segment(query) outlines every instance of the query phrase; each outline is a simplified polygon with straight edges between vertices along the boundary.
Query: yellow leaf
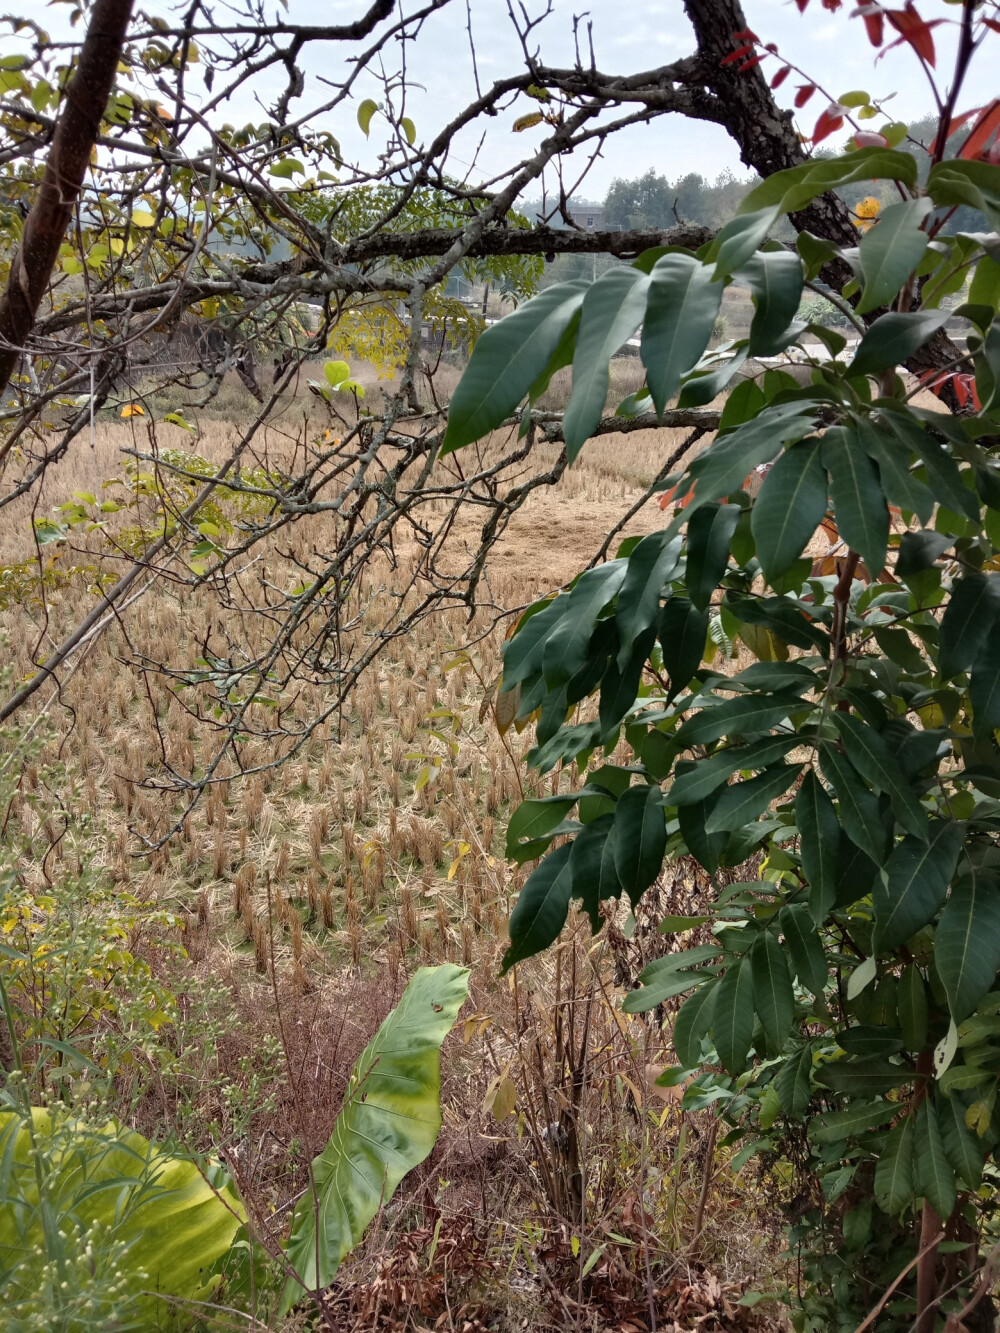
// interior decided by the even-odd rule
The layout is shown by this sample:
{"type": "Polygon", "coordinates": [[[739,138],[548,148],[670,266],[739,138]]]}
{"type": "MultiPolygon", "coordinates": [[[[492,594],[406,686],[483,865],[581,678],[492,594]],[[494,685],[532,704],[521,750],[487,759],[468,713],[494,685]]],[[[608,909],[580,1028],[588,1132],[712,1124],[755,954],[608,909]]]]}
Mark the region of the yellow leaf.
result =
{"type": "Polygon", "coordinates": [[[502,1121],[513,1112],[517,1099],[517,1087],[508,1075],[501,1079],[494,1092],[488,1109],[498,1123],[502,1121]]]}
{"type": "Polygon", "coordinates": [[[134,226],[142,228],[149,228],[155,225],[155,215],[147,210],[137,209],[132,211],[131,221],[134,226]]]}
{"type": "Polygon", "coordinates": [[[136,416],[141,416],[145,415],[145,410],[141,405],[134,403],[123,406],[121,413],[121,419],[127,419],[136,416]]]}
{"type": "Polygon", "coordinates": [[[514,123],[512,128],[514,132],[521,132],[537,125],[543,121],[543,114],[540,112],[532,112],[519,117],[514,123]]]}

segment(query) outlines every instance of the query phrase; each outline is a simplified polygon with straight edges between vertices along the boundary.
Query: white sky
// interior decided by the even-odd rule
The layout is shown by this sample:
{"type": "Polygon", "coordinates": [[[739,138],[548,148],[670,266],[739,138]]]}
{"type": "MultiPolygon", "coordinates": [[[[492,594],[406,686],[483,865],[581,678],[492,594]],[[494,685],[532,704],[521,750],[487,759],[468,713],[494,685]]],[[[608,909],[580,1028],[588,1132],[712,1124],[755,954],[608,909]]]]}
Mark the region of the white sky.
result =
{"type": "MultiPolygon", "coordinates": [[[[876,97],[896,93],[888,108],[896,119],[913,120],[934,108],[924,74],[909,48],[896,49],[877,61],[859,19],[850,19],[853,0],[833,14],[813,0],[803,16],[791,0],[744,0],[748,21],[763,42],[776,41],[782,54],[820,82],[833,97],[861,87],[876,97]]],[[[618,134],[579,192],[601,200],[614,176],[635,177],[651,167],[671,178],[694,170],[709,178],[727,168],[744,175],[735,147],[721,128],[675,116],[618,134]]],[[[458,0],[427,21],[417,42],[406,48],[411,87],[406,110],[417,125],[418,143],[425,142],[475,95],[464,0],[458,0]]],[[[624,73],[657,67],[693,51],[693,37],[679,0],[589,0],[597,66],[604,72],[624,73]]],[[[521,69],[521,56],[504,0],[469,0],[482,86],[521,69]]],[[[538,105],[522,97],[516,108],[487,123],[489,133],[478,160],[480,178],[498,173],[530,151],[548,130],[543,126],[513,136],[513,119],[538,105]]],[[[588,0],[553,0],[553,13],[533,35],[545,63],[564,66],[573,63],[572,18],[588,0]]],[[[288,14],[270,0],[266,9],[294,21],[325,24],[352,21],[367,8],[368,0],[289,0],[288,14]]],[[[321,126],[336,134],[347,156],[373,162],[385,139],[377,118],[367,143],[357,128],[352,107],[321,126]]],[[[982,103],[996,92],[995,63],[1000,50],[999,36],[980,55],[959,101],[962,109],[982,103]]],[[[957,8],[940,0],[917,0],[923,17],[948,21],[934,30],[942,85],[946,85],[957,8]]],[[[334,79],[348,46],[307,47],[306,70],[334,79]]],[[[483,126],[457,141],[450,169],[458,176],[471,163],[483,126]]],[[[226,118],[240,123],[265,117],[248,92],[228,110],[226,118]]],[[[266,106],[272,103],[283,82],[276,73],[256,80],[252,93],[266,106]]],[[[294,116],[329,96],[309,78],[305,96],[291,104],[294,116]]],[[[825,102],[818,92],[802,113],[802,128],[808,133],[825,102]]],[[[779,100],[790,106],[799,78],[793,73],[779,91],[779,100]]],[[[359,81],[358,98],[380,93],[376,78],[359,81]]],[[[64,9],[46,11],[54,33],[62,29],[64,9]]],[[[171,13],[164,0],[154,0],[147,12],[171,13]]],[[[523,0],[530,13],[541,12],[544,0],[523,0]]],[[[406,12],[419,8],[419,0],[401,0],[406,12]]],[[[215,5],[216,17],[223,19],[224,5],[215,5]]]]}

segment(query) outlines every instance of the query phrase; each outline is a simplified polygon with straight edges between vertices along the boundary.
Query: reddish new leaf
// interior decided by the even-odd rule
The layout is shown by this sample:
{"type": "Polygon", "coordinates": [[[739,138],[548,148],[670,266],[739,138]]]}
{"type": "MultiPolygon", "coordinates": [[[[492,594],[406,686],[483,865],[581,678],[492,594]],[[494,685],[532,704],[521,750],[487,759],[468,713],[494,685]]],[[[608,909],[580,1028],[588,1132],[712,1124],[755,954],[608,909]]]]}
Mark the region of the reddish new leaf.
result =
{"type": "Polygon", "coordinates": [[[1000,21],[988,18],[983,18],[982,21],[985,26],[996,33],[1000,33],[1000,21]]]}
{"type": "Polygon", "coordinates": [[[810,0],[795,0],[797,6],[800,12],[800,13],[804,13],[810,0]]]}
{"type": "Polygon", "coordinates": [[[885,10],[885,16],[893,27],[901,34],[901,40],[907,42],[924,62],[933,67],[935,66],[935,50],[931,30],[943,20],[924,21],[912,3],[908,3],[903,10],[885,10]]]}
{"type": "MultiPolygon", "coordinates": [[[[943,143],[946,143],[958,129],[974,116],[978,115],[984,108],[976,107],[952,117],[945,130],[943,143]]],[[[935,136],[928,149],[929,154],[934,155],[942,145],[940,134],[935,136]]]]}
{"type": "Polygon", "coordinates": [[[779,88],[787,78],[791,70],[791,66],[785,65],[773,76],[770,82],[770,86],[772,90],[779,88]]]}
{"type": "Polygon", "coordinates": [[[811,84],[799,85],[794,102],[795,108],[802,108],[808,101],[816,90],[816,85],[811,84]]]}
{"type": "Polygon", "coordinates": [[[754,43],[758,43],[760,39],[753,30],[747,28],[731,34],[731,38],[734,42],[739,43],[747,41],[754,43]]]}
{"type": "Polygon", "coordinates": [[[842,110],[836,103],[822,112],[816,123],[812,137],[812,142],[815,146],[831,134],[841,128],[844,122],[844,116],[842,110]]]}
{"type": "Polygon", "coordinates": [[[864,22],[868,38],[871,44],[876,47],[880,47],[884,39],[884,15],[879,5],[868,5],[858,9],[864,22]]]}
{"type": "Polygon", "coordinates": [[[731,53],[724,57],[720,63],[724,66],[729,65],[737,61],[742,59],[754,51],[753,43],[749,43],[741,46],[731,53]]]}
{"type": "Polygon", "coordinates": [[[1000,125],[1000,100],[995,99],[984,108],[959,152],[958,157],[968,160],[974,160],[980,156],[987,142],[1000,125]]]}
{"type": "Polygon", "coordinates": [[[829,11],[833,12],[840,8],[843,0],[822,0],[823,7],[829,11]]]}
{"type": "Polygon", "coordinates": [[[760,55],[756,55],[738,67],[736,73],[743,73],[761,63],[764,57],[760,55]]]}

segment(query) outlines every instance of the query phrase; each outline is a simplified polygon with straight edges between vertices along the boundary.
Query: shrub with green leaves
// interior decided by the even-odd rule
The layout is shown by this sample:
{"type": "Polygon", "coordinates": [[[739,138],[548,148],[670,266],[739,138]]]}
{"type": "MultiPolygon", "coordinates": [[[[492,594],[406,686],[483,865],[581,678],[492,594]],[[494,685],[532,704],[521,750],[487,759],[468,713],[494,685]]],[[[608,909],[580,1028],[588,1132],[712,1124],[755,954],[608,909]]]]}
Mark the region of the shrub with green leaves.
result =
{"type": "MultiPolygon", "coordinates": [[[[702,251],[656,250],[597,279],[553,286],[485,333],[453,398],[442,452],[459,449],[521,413],[522,431],[532,430],[530,407],[557,367],[572,364],[573,384],[562,427],[570,461],[600,427],[611,354],[640,328],[646,387],[629,409],[699,408],[727,389],[745,359],[790,353],[813,369],[805,386],[779,369],[730,393],[715,440],[667,482],[676,508],[669,523],[525,610],[505,647],[501,694],[507,713],[536,724],[529,764],[541,772],[575,761],[586,780],[578,790],[524,802],[509,822],[507,852],[518,863],[538,859],[512,913],[505,970],[555,941],[575,900],[600,930],[603,900],[639,901],[669,858],[690,854],[713,876],[762,854],[766,869],[719,891],[709,910],[711,942],[669,953],[649,966],[623,1004],[633,1014],[684,997],[671,1034],[680,1065],[699,1074],[688,1102],[714,1091],[745,1150],[782,1155],[793,1138],[820,1195],[792,1238],[809,1249],[809,1292],[795,1327],[853,1329],[893,1278],[940,1229],[947,1239],[921,1266],[919,1324],[961,1308],[973,1283],[967,1248],[981,1221],[983,1179],[1000,1134],[1000,474],[1000,167],[978,160],[937,160],[922,186],[911,154],[873,145],[772,175],[745,198],[739,213],[702,251]],[[900,196],[851,250],[801,232],[793,248],[767,240],[774,225],[831,189],[864,180],[890,181],[900,196]],[[949,315],[938,304],[971,277],[964,348],[933,382],[965,407],[956,415],[915,405],[912,377],[949,315]],[[851,351],[838,331],[797,319],[806,283],[836,272],[851,274],[839,297],[861,339],[851,351]],[[734,283],[749,289],[755,307],[750,333],[724,357],[706,352],[724,289],[734,283]],[[983,231],[947,237],[940,226],[959,203],[980,210],[983,231]],[[837,544],[817,561],[814,537],[822,524],[837,544]],[[718,660],[717,644],[738,645],[742,669],[718,660]],[[744,482],[759,466],[767,475],[755,498],[744,482]],[[624,735],[631,762],[607,762],[624,735]],[[830,358],[814,358],[808,334],[823,342],[830,358]]],[[[911,1327],[918,1281],[911,1274],[884,1308],[878,1328],[911,1327]]]]}

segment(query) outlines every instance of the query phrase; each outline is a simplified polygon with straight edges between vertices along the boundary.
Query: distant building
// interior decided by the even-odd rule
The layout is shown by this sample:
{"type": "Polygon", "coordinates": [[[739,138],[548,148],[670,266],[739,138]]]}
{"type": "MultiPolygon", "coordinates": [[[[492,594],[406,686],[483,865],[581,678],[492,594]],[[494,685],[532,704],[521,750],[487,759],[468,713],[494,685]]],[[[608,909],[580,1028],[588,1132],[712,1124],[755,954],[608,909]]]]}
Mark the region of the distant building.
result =
{"type": "Polygon", "coordinates": [[[598,231],[603,230],[604,216],[604,205],[591,205],[575,206],[570,215],[577,226],[586,231],[598,231]]]}

